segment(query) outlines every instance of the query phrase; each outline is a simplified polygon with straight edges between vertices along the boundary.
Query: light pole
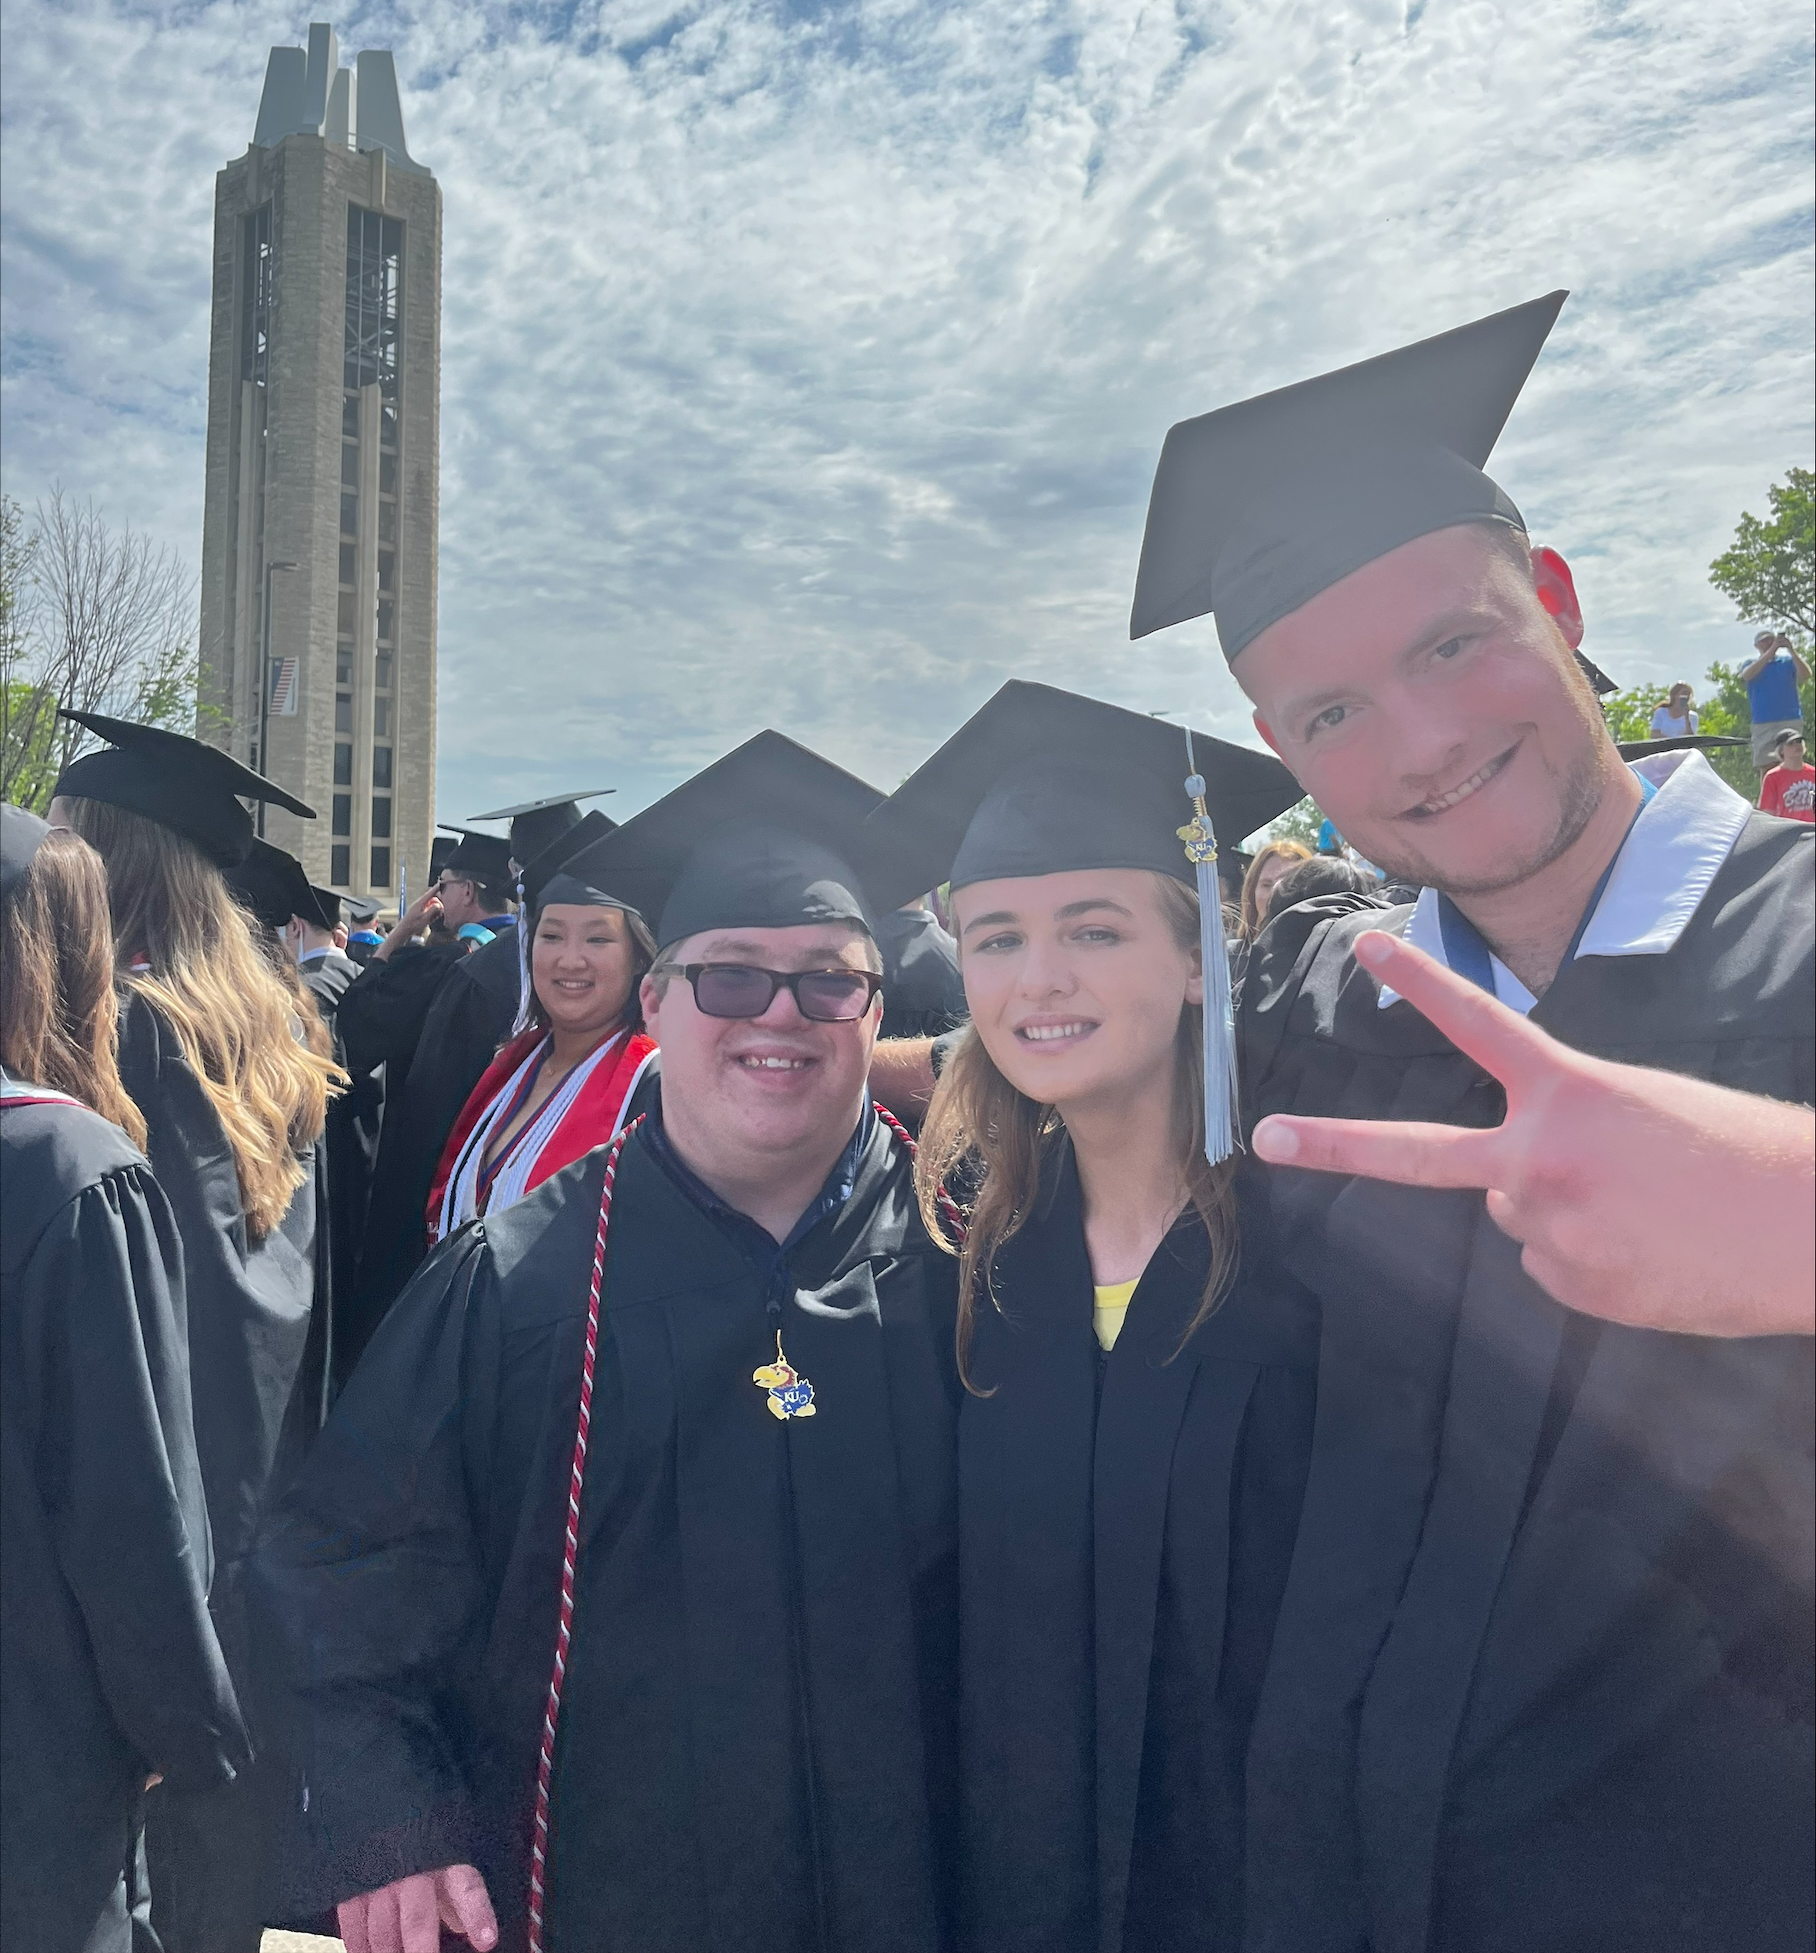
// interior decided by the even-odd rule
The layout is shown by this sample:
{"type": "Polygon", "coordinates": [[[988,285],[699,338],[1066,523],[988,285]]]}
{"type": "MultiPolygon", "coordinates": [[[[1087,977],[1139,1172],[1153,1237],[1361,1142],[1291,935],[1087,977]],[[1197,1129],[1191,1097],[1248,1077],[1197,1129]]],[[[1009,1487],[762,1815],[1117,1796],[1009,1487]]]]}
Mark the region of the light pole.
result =
{"type": "MultiPolygon", "coordinates": [[[[269,716],[271,685],[271,628],[272,578],[275,573],[292,571],[299,566],[293,561],[274,561],[266,564],[264,575],[260,704],[259,709],[258,771],[269,777],[268,750],[269,716]]],[[[266,808],[261,800],[257,810],[257,833],[262,838],[265,832],[266,808]]]]}

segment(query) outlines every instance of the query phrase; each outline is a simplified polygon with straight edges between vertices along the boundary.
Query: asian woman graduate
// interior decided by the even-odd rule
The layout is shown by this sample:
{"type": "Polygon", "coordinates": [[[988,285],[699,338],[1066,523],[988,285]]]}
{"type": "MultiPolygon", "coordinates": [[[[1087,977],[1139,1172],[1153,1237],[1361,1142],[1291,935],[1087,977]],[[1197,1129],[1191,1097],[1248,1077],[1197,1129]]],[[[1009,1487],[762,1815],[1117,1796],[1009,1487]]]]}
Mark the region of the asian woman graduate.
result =
{"type": "Polygon", "coordinates": [[[1215,740],[1177,727],[1040,685],[1009,683],[866,823],[881,898],[948,880],[972,1023],[946,1051],[916,1166],[928,1215],[942,1177],[970,1191],[961,1260],[960,1351],[968,1392],[960,1417],[962,1801],[961,1946],[979,1953],[1174,1953],[1241,1943],[1242,1747],[1292,1546],[1315,1393],[1316,1324],[1280,1318],[1244,1287],[1238,1269],[1225,954],[1207,831],[1236,842],[1297,800],[1299,787],[1273,758],[1215,740]]]}

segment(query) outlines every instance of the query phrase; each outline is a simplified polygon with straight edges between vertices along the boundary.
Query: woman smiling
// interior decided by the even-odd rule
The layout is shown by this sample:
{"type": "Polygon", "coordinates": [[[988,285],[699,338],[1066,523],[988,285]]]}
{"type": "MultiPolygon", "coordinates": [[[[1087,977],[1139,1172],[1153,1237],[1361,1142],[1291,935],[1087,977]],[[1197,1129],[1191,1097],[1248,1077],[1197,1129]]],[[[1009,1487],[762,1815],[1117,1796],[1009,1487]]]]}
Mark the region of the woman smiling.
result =
{"type": "Polygon", "coordinates": [[[950,883],[971,1023],[949,1052],[924,1125],[916,1181],[938,1236],[936,1186],[945,1175],[971,1196],[961,1256],[960,1354],[970,1392],[960,1414],[962,1871],[959,1946],[997,1953],[1233,1947],[1240,1943],[1242,1751],[1294,1535],[1313,1400],[1316,1326],[1264,1306],[1239,1281],[1233,1160],[1207,1158],[1206,1132],[1229,1094],[1220,1010],[1205,1041],[1206,957],[1223,955],[1219,917],[1203,937],[1195,869],[1179,831],[1194,808],[1181,783],[1195,769],[1216,831],[1234,842],[1294,802],[1298,786],[1266,756],[1195,735],[1193,767],[1180,729],[1044,687],[1009,685],[871,817],[884,901],[900,885],[950,883]]]}
{"type": "Polygon", "coordinates": [[[448,1139],[426,1209],[431,1245],[478,1216],[512,1206],[549,1176],[616,1135],[656,1048],[642,1030],[636,1002],[641,978],[654,959],[654,942],[637,911],[556,866],[539,875],[535,864],[525,872],[527,956],[524,1027],[499,1053],[476,1086],[448,1139]]]}

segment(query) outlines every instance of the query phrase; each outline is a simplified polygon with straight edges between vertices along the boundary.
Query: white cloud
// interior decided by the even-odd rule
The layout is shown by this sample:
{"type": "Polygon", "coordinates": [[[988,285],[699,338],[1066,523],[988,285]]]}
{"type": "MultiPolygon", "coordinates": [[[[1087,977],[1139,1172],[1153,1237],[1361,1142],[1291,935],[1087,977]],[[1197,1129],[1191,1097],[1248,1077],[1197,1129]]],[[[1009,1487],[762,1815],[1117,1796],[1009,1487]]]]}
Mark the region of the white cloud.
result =
{"type": "MultiPolygon", "coordinates": [[[[1240,735],[1245,716],[1207,621],[1130,645],[1126,617],[1152,465],[1169,422],[1557,287],[1575,293],[1494,465],[1541,535],[1576,561],[1598,660],[1624,680],[1692,675],[1746,641],[1704,578],[1741,510],[1812,447],[1809,20],[1732,0],[1370,0],[1315,7],[878,0],[797,8],[719,0],[507,9],[427,0],[339,18],[342,48],[396,48],[412,149],[445,192],[441,802],[452,815],[602,771],[633,807],[766,721],[889,786],[1007,675],[1039,676],[1240,735]]],[[[142,5],[6,0],[4,398],[8,488],[28,499],[53,477],[199,555],[211,175],[251,134],[267,45],[301,40],[304,20],[269,4],[142,5]]]]}

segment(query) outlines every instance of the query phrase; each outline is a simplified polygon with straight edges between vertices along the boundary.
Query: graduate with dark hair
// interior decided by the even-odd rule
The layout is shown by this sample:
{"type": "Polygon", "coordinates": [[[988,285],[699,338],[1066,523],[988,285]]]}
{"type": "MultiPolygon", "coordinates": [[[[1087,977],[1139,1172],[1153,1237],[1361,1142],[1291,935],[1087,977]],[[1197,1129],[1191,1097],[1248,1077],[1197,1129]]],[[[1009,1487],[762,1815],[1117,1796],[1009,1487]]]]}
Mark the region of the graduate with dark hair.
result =
{"type": "Polygon", "coordinates": [[[934,1953],[949,1930],[956,1603],[952,1266],[923,1229],[911,1181],[912,1148],[866,1098],[881,979],[869,905],[846,852],[878,793],[775,733],[763,733],[565,865],[571,880],[653,919],[659,958],[641,983],[642,1014],[664,1050],[661,1092],[644,1120],[438,1247],[378,1329],[260,1558],[266,1612],[286,1638],[299,1743],[310,1758],[292,1902],[300,1912],[336,1902],[349,1952],[435,1953],[441,1918],[478,1946],[737,1953],[934,1953]]]}

